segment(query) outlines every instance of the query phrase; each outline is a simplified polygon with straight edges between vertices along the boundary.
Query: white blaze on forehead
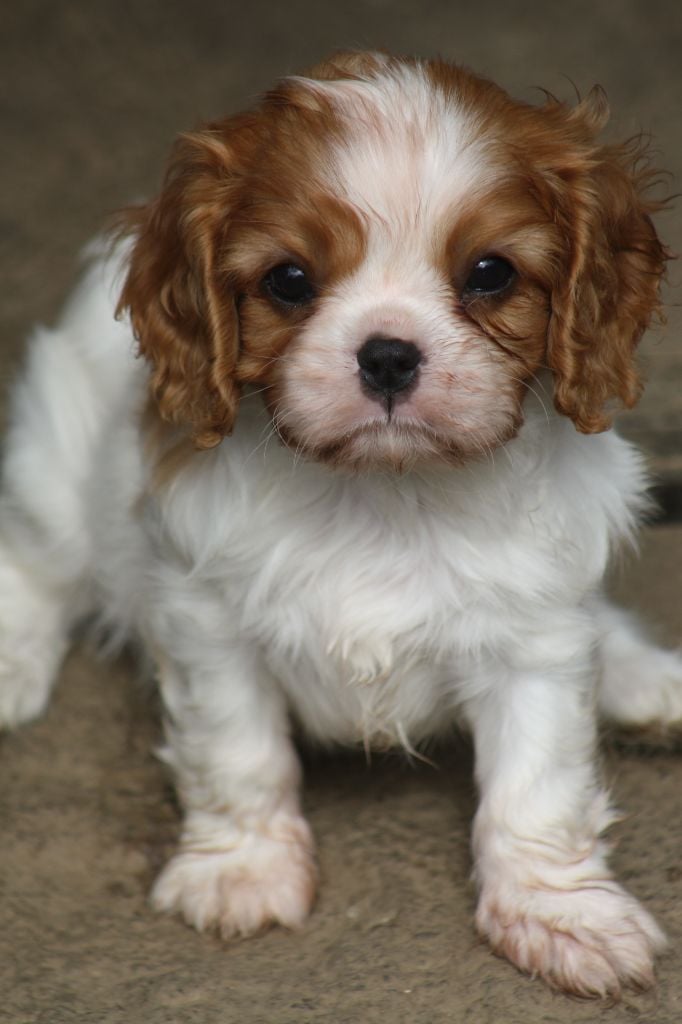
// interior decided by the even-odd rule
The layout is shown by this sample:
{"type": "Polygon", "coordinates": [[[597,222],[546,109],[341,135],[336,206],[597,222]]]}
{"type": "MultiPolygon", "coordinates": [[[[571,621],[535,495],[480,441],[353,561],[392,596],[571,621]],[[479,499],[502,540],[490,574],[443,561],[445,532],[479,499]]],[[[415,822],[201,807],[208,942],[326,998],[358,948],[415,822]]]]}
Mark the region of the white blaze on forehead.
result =
{"type": "Polygon", "coordinates": [[[330,186],[355,206],[378,233],[402,237],[420,232],[425,241],[459,203],[490,187],[500,173],[486,153],[488,142],[482,135],[476,114],[436,87],[419,65],[391,68],[369,79],[306,82],[313,92],[331,101],[347,129],[334,145],[333,158],[326,173],[330,186]]]}

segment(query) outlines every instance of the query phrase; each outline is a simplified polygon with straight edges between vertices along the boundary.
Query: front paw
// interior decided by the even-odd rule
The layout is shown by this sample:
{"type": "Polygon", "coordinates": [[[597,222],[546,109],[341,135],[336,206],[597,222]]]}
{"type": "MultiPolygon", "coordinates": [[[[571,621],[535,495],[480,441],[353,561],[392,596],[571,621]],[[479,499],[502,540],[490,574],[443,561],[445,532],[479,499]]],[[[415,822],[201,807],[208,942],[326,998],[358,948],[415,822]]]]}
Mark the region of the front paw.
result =
{"type": "Polygon", "coordinates": [[[156,910],[181,913],[186,921],[199,930],[217,929],[224,938],[251,935],[274,923],[290,928],[299,928],[309,914],[314,898],[317,880],[312,835],[303,817],[286,815],[274,819],[265,830],[240,832],[226,848],[218,840],[212,849],[203,844],[194,850],[190,840],[163,870],[152,891],[152,902],[156,910]]]}
{"type": "Polygon", "coordinates": [[[572,994],[584,997],[620,997],[623,987],[647,988],[654,984],[653,957],[665,944],[665,937],[653,919],[638,902],[612,880],[600,879],[581,881],[579,886],[566,890],[536,887],[506,886],[498,882],[482,889],[476,920],[479,931],[487,938],[495,952],[506,957],[524,972],[541,977],[552,986],[572,994]]]}

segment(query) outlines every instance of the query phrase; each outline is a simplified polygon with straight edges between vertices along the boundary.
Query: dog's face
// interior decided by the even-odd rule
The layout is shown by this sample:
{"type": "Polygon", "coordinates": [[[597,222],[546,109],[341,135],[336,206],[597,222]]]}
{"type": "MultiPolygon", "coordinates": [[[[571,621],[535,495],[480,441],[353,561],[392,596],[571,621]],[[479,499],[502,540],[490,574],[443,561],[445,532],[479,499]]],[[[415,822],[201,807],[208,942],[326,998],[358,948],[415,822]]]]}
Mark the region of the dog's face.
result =
{"type": "Polygon", "coordinates": [[[665,254],[647,216],[656,205],[641,198],[649,175],[636,167],[633,147],[600,147],[593,140],[606,114],[598,93],[572,110],[550,99],[541,109],[516,102],[495,86],[451,65],[358,54],[340,56],[302,78],[286,80],[254,112],[216,124],[179,142],[161,198],[137,214],[131,263],[121,305],[130,308],[141,350],[153,364],[152,389],[164,418],[188,424],[199,447],[210,447],[232,428],[241,385],[259,387],[280,438],[303,456],[351,468],[388,467],[400,470],[422,461],[462,461],[513,438],[523,420],[523,399],[539,369],[553,371],[556,407],[585,432],[608,426],[605,404],[615,398],[630,406],[639,392],[632,350],[655,309],[665,254]]]}

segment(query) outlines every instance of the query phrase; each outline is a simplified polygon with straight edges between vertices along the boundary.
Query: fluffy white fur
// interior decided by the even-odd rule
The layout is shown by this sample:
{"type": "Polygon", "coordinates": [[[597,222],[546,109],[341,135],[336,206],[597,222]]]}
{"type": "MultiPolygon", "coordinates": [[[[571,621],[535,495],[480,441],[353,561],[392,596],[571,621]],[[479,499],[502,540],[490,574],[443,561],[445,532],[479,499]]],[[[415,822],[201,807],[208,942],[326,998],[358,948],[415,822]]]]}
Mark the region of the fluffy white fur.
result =
{"type": "MultiPolygon", "coordinates": [[[[298,927],[311,907],[315,886],[314,843],[299,806],[300,769],[290,736],[289,711],[317,741],[412,748],[462,722],[473,730],[481,800],[474,826],[475,873],[481,894],[476,924],[496,949],[560,987],[592,994],[616,993],[622,983],[648,984],[663,935],[646,911],[611,878],[600,834],[614,818],[595,768],[596,704],[615,721],[666,727],[682,719],[682,662],[647,644],[627,618],[598,594],[612,546],[630,536],[642,507],[646,482],[639,454],[613,432],[585,436],[553,409],[548,383],[540,377],[524,401],[525,422],[515,439],[462,465],[352,474],[304,460],[278,442],[258,394],[244,396],[233,436],[211,450],[195,453],[162,488],[152,482],[140,425],[149,372],[135,351],[130,325],[113,319],[125,249],[109,257],[98,254],[55,331],[37,333],[13,401],[0,518],[0,722],[11,728],[43,711],[75,620],[94,609],[116,636],[141,635],[156,661],[167,717],[167,762],[173,767],[186,813],[179,851],[156,882],[152,900],[162,910],[179,911],[197,928],[217,927],[225,935],[252,933],[271,921],[298,927]]],[[[366,267],[366,285],[348,290],[359,336],[381,324],[387,307],[438,348],[429,324],[443,321],[431,296],[401,281],[402,299],[381,294],[368,314],[374,279],[366,267]]],[[[295,410],[295,367],[307,358],[304,344],[290,363],[295,410]]],[[[349,306],[336,297],[317,326],[349,306]]],[[[331,327],[320,344],[335,348],[331,327]]]]}

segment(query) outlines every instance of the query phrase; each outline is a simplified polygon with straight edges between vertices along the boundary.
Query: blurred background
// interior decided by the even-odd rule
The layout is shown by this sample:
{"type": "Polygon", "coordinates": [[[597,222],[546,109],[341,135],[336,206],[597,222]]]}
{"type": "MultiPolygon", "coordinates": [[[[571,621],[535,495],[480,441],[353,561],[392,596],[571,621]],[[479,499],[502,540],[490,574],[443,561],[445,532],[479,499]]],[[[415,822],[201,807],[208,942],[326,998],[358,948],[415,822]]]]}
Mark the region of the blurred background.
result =
{"type": "MultiPolygon", "coordinates": [[[[336,4],[306,0],[143,0],[91,0],[87,2],[24,0],[21,4],[5,2],[0,13],[0,119],[2,146],[0,165],[0,279],[3,283],[0,328],[2,373],[12,373],[23,338],[33,322],[53,318],[76,272],[78,253],[117,208],[155,191],[173,135],[202,121],[245,107],[278,76],[295,72],[340,47],[375,47],[426,56],[440,54],[487,74],[523,100],[541,101],[541,86],[570,101],[598,81],[606,90],[614,113],[609,133],[621,139],[642,131],[652,134],[656,163],[673,175],[663,186],[671,193],[682,190],[682,5],[676,0],[571,0],[561,3],[526,0],[487,0],[483,3],[442,0],[349,0],[336,4]]],[[[682,360],[679,265],[671,266],[667,326],[651,331],[641,351],[650,384],[640,407],[623,419],[622,429],[639,440],[654,457],[654,468],[665,477],[682,476],[682,360]]],[[[661,233],[675,251],[682,249],[679,209],[659,216],[661,233]]]]}

